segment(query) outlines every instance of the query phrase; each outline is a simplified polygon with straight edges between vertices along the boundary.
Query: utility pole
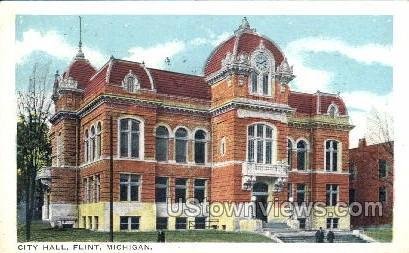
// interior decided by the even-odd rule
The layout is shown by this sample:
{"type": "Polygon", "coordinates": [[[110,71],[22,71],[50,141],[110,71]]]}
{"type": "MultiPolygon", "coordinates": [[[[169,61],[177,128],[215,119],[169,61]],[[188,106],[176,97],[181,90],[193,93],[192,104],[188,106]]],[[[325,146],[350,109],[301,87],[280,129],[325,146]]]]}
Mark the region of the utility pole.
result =
{"type": "Polygon", "coordinates": [[[109,226],[110,232],[109,231],[110,238],[110,242],[113,242],[114,240],[113,229],[113,122],[112,109],[112,105],[111,103],[110,123],[110,211],[110,217],[109,215],[110,223],[110,228],[109,226]]]}

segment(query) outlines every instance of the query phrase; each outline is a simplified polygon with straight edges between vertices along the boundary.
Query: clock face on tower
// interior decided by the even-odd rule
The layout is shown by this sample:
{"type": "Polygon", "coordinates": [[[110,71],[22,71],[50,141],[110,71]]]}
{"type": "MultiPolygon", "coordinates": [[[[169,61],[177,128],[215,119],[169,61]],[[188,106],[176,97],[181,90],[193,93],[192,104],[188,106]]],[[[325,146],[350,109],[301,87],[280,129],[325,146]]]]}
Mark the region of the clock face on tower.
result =
{"type": "Polygon", "coordinates": [[[259,52],[255,55],[254,60],[255,66],[259,71],[264,72],[268,70],[269,64],[268,56],[263,52],[259,52]]]}

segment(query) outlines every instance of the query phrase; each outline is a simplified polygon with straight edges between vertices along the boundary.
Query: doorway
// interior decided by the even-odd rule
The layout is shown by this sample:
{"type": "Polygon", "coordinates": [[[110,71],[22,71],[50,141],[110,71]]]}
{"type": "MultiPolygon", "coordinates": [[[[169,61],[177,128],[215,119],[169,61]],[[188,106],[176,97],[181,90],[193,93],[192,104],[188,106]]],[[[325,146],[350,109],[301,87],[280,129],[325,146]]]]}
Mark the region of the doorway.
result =
{"type": "Polygon", "coordinates": [[[267,217],[268,215],[266,211],[267,211],[267,206],[268,190],[268,186],[266,183],[260,182],[256,182],[253,186],[253,196],[255,196],[255,215],[256,219],[259,219],[263,221],[263,222],[267,222],[267,217]]]}

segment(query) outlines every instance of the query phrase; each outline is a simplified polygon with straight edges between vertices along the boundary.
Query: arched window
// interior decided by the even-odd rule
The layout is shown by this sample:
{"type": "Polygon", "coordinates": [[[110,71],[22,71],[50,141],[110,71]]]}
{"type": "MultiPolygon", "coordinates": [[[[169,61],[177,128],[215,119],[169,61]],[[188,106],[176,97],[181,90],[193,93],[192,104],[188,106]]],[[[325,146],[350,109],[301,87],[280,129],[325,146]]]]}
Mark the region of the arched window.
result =
{"type": "Polygon", "coordinates": [[[126,118],[120,120],[120,156],[122,157],[135,158],[139,158],[139,154],[140,126],[140,121],[139,121],[135,119],[126,118]]]}
{"type": "Polygon", "coordinates": [[[293,168],[292,167],[292,151],[293,147],[292,142],[289,138],[287,141],[287,164],[289,165],[289,169],[293,168]]]}
{"type": "Polygon", "coordinates": [[[250,162],[260,163],[267,164],[271,164],[273,157],[273,129],[269,126],[262,124],[255,124],[257,125],[252,125],[248,127],[248,141],[247,160],[250,162]]]}
{"type": "Polygon", "coordinates": [[[186,163],[187,161],[187,145],[188,135],[187,130],[183,128],[179,128],[175,133],[175,144],[176,162],[179,163],[186,163]]]}
{"type": "Polygon", "coordinates": [[[90,160],[93,161],[95,160],[96,150],[96,141],[95,128],[93,125],[91,128],[90,143],[91,147],[90,156],[90,160]]]}
{"type": "Polygon", "coordinates": [[[87,162],[89,161],[89,134],[87,129],[85,130],[84,139],[84,161],[87,162]]]}
{"type": "Polygon", "coordinates": [[[327,140],[325,144],[325,170],[328,171],[337,171],[338,169],[338,162],[339,156],[338,154],[340,146],[338,141],[332,140],[327,140]]]}
{"type": "Polygon", "coordinates": [[[167,161],[168,159],[168,146],[169,132],[167,128],[163,126],[158,126],[160,127],[157,127],[155,135],[156,135],[156,160],[159,161],[167,161]]]}
{"type": "Polygon", "coordinates": [[[195,163],[202,164],[204,164],[206,161],[206,135],[205,131],[201,130],[197,130],[195,134],[194,139],[195,143],[194,144],[195,151],[194,149],[195,159],[195,163]]]}
{"type": "Polygon", "coordinates": [[[328,115],[330,115],[332,117],[338,116],[338,108],[335,104],[331,104],[328,108],[328,112],[327,110],[328,115]]]}
{"type": "Polygon", "coordinates": [[[129,92],[133,92],[137,91],[140,87],[139,86],[139,82],[137,76],[131,71],[133,70],[129,70],[129,72],[124,78],[122,82],[122,86],[129,92]]]}
{"type": "Polygon", "coordinates": [[[97,125],[96,136],[96,159],[100,159],[101,155],[101,148],[102,144],[101,139],[101,133],[102,129],[101,124],[99,121],[97,125]]]}
{"type": "Polygon", "coordinates": [[[305,170],[307,167],[307,149],[307,145],[305,141],[302,140],[297,143],[297,170],[305,170]]]}

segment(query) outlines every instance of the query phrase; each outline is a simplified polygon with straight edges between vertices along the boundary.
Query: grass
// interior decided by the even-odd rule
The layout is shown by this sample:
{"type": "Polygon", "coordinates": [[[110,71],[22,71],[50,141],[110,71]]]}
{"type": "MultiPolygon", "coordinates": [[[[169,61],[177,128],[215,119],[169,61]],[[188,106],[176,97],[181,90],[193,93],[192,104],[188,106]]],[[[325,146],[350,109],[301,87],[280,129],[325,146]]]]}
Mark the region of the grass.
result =
{"type": "MultiPolygon", "coordinates": [[[[270,238],[261,235],[248,232],[228,232],[216,230],[183,230],[179,231],[166,231],[166,241],[169,242],[272,242],[270,238]]],[[[70,241],[81,242],[105,242],[109,240],[109,232],[97,232],[84,229],[62,229],[52,228],[47,224],[45,224],[40,221],[35,221],[32,225],[31,232],[32,241],[47,242],[66,242],[70,241]]],[[[157,236],[156,232],[114,232],[114,242],[156,242],[157,236]]],[[[19,224],[17,231],[18,242],[24,242],[24,226],[19,224]]]]}
{"type": "Polygon", "coordinates": [[[365,234],[380,242],[391,242],[393,236],[392,227],[385,226],[383,227],[379,227],[365,228],[364,231],[365,234]]]}

